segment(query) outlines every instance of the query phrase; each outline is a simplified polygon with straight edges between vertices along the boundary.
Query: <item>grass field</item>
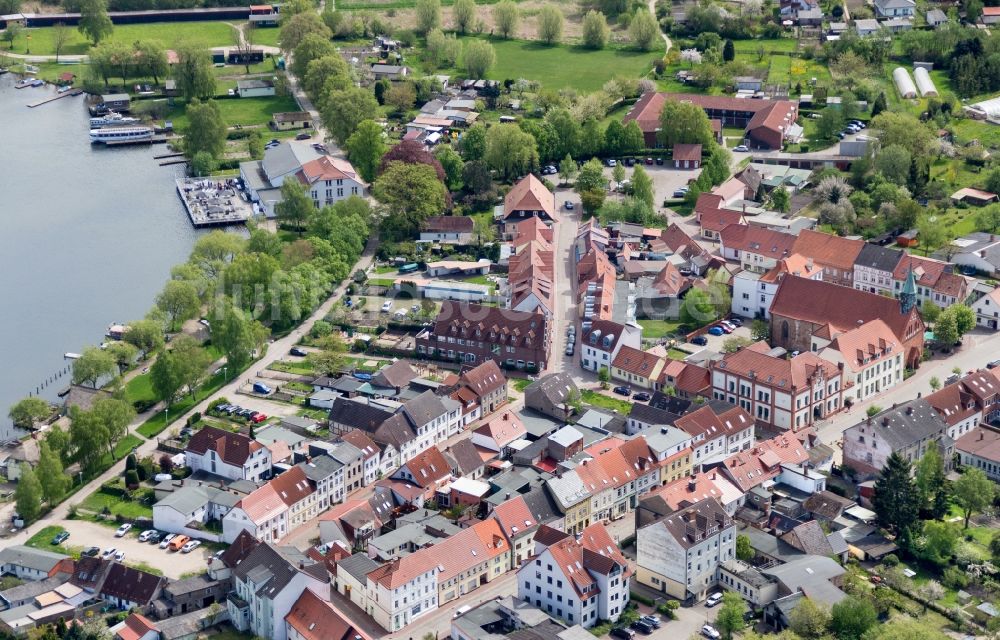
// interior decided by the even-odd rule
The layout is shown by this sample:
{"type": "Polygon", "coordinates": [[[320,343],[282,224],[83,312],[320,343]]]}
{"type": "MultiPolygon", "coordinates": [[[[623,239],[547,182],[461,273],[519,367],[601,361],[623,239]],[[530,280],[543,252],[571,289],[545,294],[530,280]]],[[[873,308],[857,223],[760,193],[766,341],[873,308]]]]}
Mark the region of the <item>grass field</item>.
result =
{"type": "Polygon", "coordinates": [[[649,339],[656,339],[675,334],[680,332],[681,322],[674,320],[663,320],[641,319],[637,321],[643,327],[643,337],[649,339]]]}
{"type": "Polygon", "coordinates": [[[125,386],[126,399],[130,402],[145,401],[150,401],[155,402],[156,398],[151,386],[150,374],[143,374],[135,377],[128,381],[125,386]]]}
{"type": "MultiPolygon", "coordinates": [[[[488,78],[498,80],[523,78],[539,82],[545,88],[555,90],[568,87],[587,92],[597,90],[608,80],[616,76],[632,78],[642,76],[651,68],[655,53],[611,48],[597,51],[566,45],[548,46],[535,42],[520,40],[496,40],[491,40],[496,52],[496,63],[488,74],[488,78]]],[[[471,40],[470,36],[459,40],[471,40]]]]}
{"type": "MultiPolygon", "coordinates": [[[[195,405],[217,391],[224,383],[223,372],[219,372],[209,378],[203,386],[199,388],[194,397],[186,395],[169,409],[169,421],[165,411],[158,412],[138,428],[137,432],[147,438],[151,438],[162,432],[171,423],[195,405]]],[[[225,372],[232,376],[235,372],[225,372]]]]}
{"type": "Polygon", "coordinates": [[[62,527],[56,526],[46,526],[28,539],[25,544],[30,547],[42,550],[70,555],[75,555],[65,545],[54,545],[50,544],[52,539],[57,534],[66,530],[62,527]]]}
{"type": "Polygon", "coordinates": [[[138,498],[134,500],[126,500],[120,497],[102,492],[98,490],[88,496],[79,504],[81,508],[100,514],[106,507],[111,514],[133,519],[143,517],[152,518],[152,507],[141,503],[138,498]]]}
{"type": "Polygon", "coordinates": [[[589,390],[585,390],[580,393],[582,401],[593,406],[607,409],[617,411],[621,414],[626,415],[631,411],[631,403],[627,401],[616,399],[594,391],[589,390]]]}
{"type": "MultiPolygon", "coordinates": [[[[190,44],[202,48],[208,48],[229,45],[235,43],[235,31],[230,25],[218,21],[155,23],[116,25],[109,41],[131,44],[137,41],[152,40],[160,42],[164,47],[172,48],[182,43],[190,44]]],[[[34,55],[55,55],[54,27],[29,28],[14,42],[13,51],[17,53],[25,53],[27,48],[34,55]]],[[[86,54],[90,47],[90,43],[76,28],[68,27],[69,38],[61,53],[66,55],[86,54]]]]}
{"type": "MultiPolygon", "coordinates": [[[[274,97],[217,99],[223,119],[227,125],[232,126],[238,124],[246,126],[255,125],[265,125],[275,112],[295,111],[299,110],[296,101],[290,96],[273,96],[274,97]]],[[[183,131],[188,124],[183,104],[177,104],[167,114],[166,119],[172,120],[175,128],[183,131]]]]}
{"type": "Polygon", "coordinates": [[[277,47],[280,33],[280,29],[277,27],[258,27],[253,30],[252,35],[252,41],[254,45],[271,46],[277,47]]]}

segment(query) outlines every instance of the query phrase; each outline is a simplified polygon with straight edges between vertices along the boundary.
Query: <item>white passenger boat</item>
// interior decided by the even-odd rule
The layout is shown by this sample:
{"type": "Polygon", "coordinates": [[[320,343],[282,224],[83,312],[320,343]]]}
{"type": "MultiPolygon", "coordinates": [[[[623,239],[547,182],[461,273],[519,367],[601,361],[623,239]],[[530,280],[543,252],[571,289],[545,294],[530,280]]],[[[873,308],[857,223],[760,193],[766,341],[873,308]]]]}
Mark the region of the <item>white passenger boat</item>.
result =
{"type": "Polygon", "coordinates": [[[91,143],[105,143],[128,142],[138,141],[151,139],[154,133],[153,128],[146,126],[123,126],[119,127],[108,127],[97,129],[92,129],[90,133],[91,143]]]}
{"type": "Polygon", "coordinates": [[[129,117],[113,111],[109,111],[105,115],[97,117],[90,118],[90,124],[91,128],[99,128],[109,126],[113,126],[135,124],[141,121],[137,118],[129,117]]]}

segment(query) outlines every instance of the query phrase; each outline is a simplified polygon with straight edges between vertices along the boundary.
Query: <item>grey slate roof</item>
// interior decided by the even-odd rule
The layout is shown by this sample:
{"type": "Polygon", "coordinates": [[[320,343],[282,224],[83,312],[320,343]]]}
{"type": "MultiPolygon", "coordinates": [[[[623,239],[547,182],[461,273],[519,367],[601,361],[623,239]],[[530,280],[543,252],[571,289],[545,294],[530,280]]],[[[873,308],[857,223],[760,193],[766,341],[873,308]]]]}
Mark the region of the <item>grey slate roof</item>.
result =
{"type": "Polygon", "coordinates": [[[774,576],[788,591],[794,592],[801,589],[810,599],[828,606],[835,604],[847,596],[829,581],[843,574],[845,570],[836,562],[829,557],[813,555],[805,555],[788,562],[762,571],[766,575],[774,576]]]}
{"type": "Polygon", "coordinates": [[[363,553],[357,553],[337,562],[338,573],[342,569],[362,584],[366,584],[366,575],[381,565],[363,553]]]}
{"type": "Polygon", "coordinates": [[[682,416],[666,410],[658,408],[642,403],[637,402],[632,404],[632,408],[629,413],[629,418],[634,419],[642,423],[658,426],[663,425],[673,425],[676,419],[682,416]]]}
{"type": "Polygon", "coordinates": [[[578,389],[568,373],[554,373],[543,377],[527,386],[525,390],[525,398],[526,406],[533,408],[544,408],[538,404],[538,401],[543,400],[553,406],[558,406],[565,402],[571,391],[578,389]]]}
{"type": "MultiPolygon", "coordinates": [[[[679,544],[686,549],[698,542],[690,539],[687,533],[689,524],[686,519],[690,513],[694,513],[699,522],[705,523],[712,522],[719,525],[720,529],[733,525],[731,519],[717,500],[713,497],[709,497],[680,510],[669,516],[660,520],[649,526],[663,526],[679,544]]],[[[697,526],[700,531],[705,528],[705,524],[701,524],[697,526]]]]}
{"type": "Polygon", "coordinates": [[[417,377],[417,374],[407,362],[402,360],[397,361],[381,369],[372,376],[372,383],[379,386],[400,388],[404,387],[412,380],[417,377]]]}
{"type": "Polygon", "coordinates": [[[403,404],[403,411],[409,419],[413,426],[419,428],[429,423],[447,412],[447,408],[440,397],[435,394],[430,390],[411,400],[403,404]]]}
{"type": "Polygon", "coordinates": [[[344,463],[336,459],[330,455],[322,455],[314,457],[307,462],[302,462],[296,466],[300,466],[308,479],[314,482],[318,482],[332,475],[344,467],[344,463]]]}
{"type": "Polygon", "coordinates": [[[872,418],[872,424],[876,426],[878,435],[884,439],[893,451],[904,449],[923,439],[937,434],[946,433],[947,425],[940,416],[924,398],[917,398],[900,405],[893,409],[885,410],[872,418]],[[907,411],[912,408],[912,412],[907,411]]]}
{"type": "Polygon", "coordinates": [[[54,576],[43,580],[33,581],[28,581],[22,584],[0,592],[0,601],[7,603],[11,603],[31,599],[56,588],[60,586],[67,581],[65,577],[54,576]]]}
{"type": "Polygon", "coordinates": [[[373,432],[380,425],[392,416],[392,413],[363,402],[339,398],[334,402],[329,414],[330,421],[369,432],[373,432]]]}
{"type": "Polygon", "coordinates": [[[44,550],[37,549],[23,545],[13,545],[0,550],[0,566],[9,564],[45,572],[49,571],[69,556],[44,550]]]}
{"type": "Polygon", "coordinates": [[[902,251],[869,243],[865,243],[855,261],[854,265],[883,271],[893,272],[904,254],[902,251]]]}
{"type": "Polygon", "coordinates": [[[299,170],[303,164],[320,157],[320,153],[313,149],[309,143],[285,142],[271,149],[266,150],[262,161],[261,166],[268,180],[272,182],[277,178],[299,170]]]}
{"type": "Polygon", "coordinates": [[[240,500],[240,496],[233,494],[208,486],[187,485],[176,490],[157,502],[157,506],[170,507],[182,514],[190,514],[210,502],[232,507],[240,500]]]}
{"type": "Polygon", "coordinates": [[[457,470],[462,475],[468,475],[483,467],[485,463],[469,437],[458,441],[452,445],[446,450],[443,453],[450,463],[454,461],[453,470],[457,470]]]}
{"type": "Polygon", "coordinates": [[[351,463],[360,458],[364,459],[364,453],[359,448],[348,442],[338,442],[328,449],[329,453],[327,457],[331,457],[334,461],[339,463],[343,466],[351,463]]]}
{"type": "Polygon", "coordinates": [[[397,413],[392,415],[387,419],[373,432],[370,431],[372,440],[383,445],[388,444],[400,449],[415,438],[416,434],[405,417],[402,413],[397,413]]]}
{"type": "Polygon", "coordinates": [[[271,599],[281,592],[295,576],[296,568],[288,558],[268,543],[261,543],[248,554],[246,558],[233,569],[234,579],[244,582],[248,579],[258,586],[257,595],[266,598],[271,599]]]}

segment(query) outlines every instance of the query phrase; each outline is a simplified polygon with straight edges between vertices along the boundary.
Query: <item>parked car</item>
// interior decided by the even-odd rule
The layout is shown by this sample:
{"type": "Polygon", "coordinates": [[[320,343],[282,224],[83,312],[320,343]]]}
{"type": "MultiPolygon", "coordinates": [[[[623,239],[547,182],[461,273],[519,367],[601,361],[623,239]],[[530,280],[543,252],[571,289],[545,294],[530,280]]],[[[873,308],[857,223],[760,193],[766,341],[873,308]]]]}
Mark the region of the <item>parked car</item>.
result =
{"type": "Polygon", "coordinates": [[[734,331],[737,326],[736,324],[731,322],[728,320],[722,320],[719,324],[725,328],[728,328],[734,331]]]}
{"type": "Polygon", "coordinates": [[[720,326],[716,325],[708,329],[706,332],[714,336],[722,336],[725,332],[720,326]]]}
{"type": "Polygon", "coordinates": [[[303,132],[296,135],[296,140],[301,141],[307,140],[311,138],[311,134],[303,132]]]}
{"type": "Polygon", "coordinates": [[[661,622],[659,616],[654,614],[650,614],[641,616],[640,620],[646,622],[655,628],[660,628],[661,622]]]}
{"type": "Polygon", "coordinates": [[[102,553],[101,557],[105,560],[109,559],[114,556],[117,551],[117,549],[113,547],[107,549],[102,553]]]}
{"type": "Polygon", "coordinates": [[[622,627],[612,629],[610,636],[624,640],[633,640],[635,636],[635,632],[630,629],[622,627]]]}
{"type": "Polygon", "coordinates": [[[711,640],[719,640],[721,637],[721,635],[712,625],[706,624],[701,628],[701,634],[707,638],[711,640]]]}
{"type": "Polygon", "coordinates": [[[115,561],[119,562],[123,562],[126,556],[126,553],[123,549],[122,551],[118,551],[114,556],[115,561]]]}
{"type": "Polygon", "coordinates": [[[309,354],[303,349],[299,347],[294,347],[290,349],[289,354],[293,356],[300,357],[304,357],[309,354]]]}
{"type": "Polygon", "coordinates": [[[649,393],[645,392],[639,392],[633,395],[633,400],[640,402],[645,402],[649,401],[651,397],[649,393]]]}
{"type": "Polygon", "coordinates": [[[650,166],[654,164],[654,161],[652,157],[647,157],[645,160],[645,164],[648,166],[650,166]]]}
{"type": "Polygon", "coordinates": [[[573,356],[574,354],[575,349],[574,345],[571,343],[566,346],[565,351],[565,355],[568,356],[573,356]]]}
{"type": "Polygon", "coordinates": [[[725,334],[729,334],[733,332],[734,331],[734,327],[724,324],[719,323],[721,324],[715,326],[720,327],[725,334]]]}
{"type": "Polygon", "coordinates": [[[392,302],[387,300],[383,304],[381,308],[381,312],[385,313],[389,312],[392,308],[392,302]]]}
{"type": "Polygon", "coordinates": [[[630,167],[634,166],[636,159],[634,158],[628,157],[630,158],[625,158],[623,163],[627,166],[630,167]]]}
{"type": "Polygon", "coordinates": [[[721,592],[717,592],[710,595],[707,599],[705,605],[710,608],[716,606],[721,603],[723,596],[721,592]]]}
{"type": "Polygon", "coordinates": [[[253,392],[266,395],[271,393],[272,389],[267,385],[261,382],[257,382],[252,385],[253,392]]]}
{"type": "Polygon", "coordinates": [[[574,203],[568,200],[564,202],[564,209],[567,210],[574,210],[574,203]]]}
{"type": "Polygon", "coordinates": [[[664,160],[663,157],[657,157],[655,160],[655,164],[658,165],[662,165],[664,164],[664,160]]]}
{"type": "Polygon", "coordinates": [[[607,167],[613,167],[617,166],[617,161],[614,159],[608,159],[606,163],[607,167]]]}
{"type": "Polygon", "coordinates": [[[748,152],[749,150],[747,146],[742,144],[737,146],[732,150],[735,152],[748,152]]]}
{"type": "Polygon", "coordinates": [[[158,546],[162,549],[166,549],[171,542],[178,534],[169,533],[163,537],[160,542],[158,546]]]}
{"type": "Polygon", "coordinates": [[[645,635],[649,635],[653,633],[654,628],[649,624],[642,620],[638,620],[630,625],[631,628],[636,630],[645,635]]]}
{"type": "Polygon", "coordinates": [[[1000,365],[1000,360],[994,360],[986,364],[987,369],[991,369],[995,368],[1000,365]]]}
{"type": "Polygon", "coordinates": [[[146,542],[157,532],[153,528],[142,532],[137,539],[141,542],[146,542]]]}
{"type": "Polygon", "coordinates": [[[57,534],[52,538],[51,543],[53,545],[57,545],[61,544],[70,537],[70,533],[66,531],[62,531],[57,534]]]}
{"type": "Polygon", "coordinates": [[[737,317],[733,317],[728,320],[730,323],[738,327],[742,327],[744,325],[744,321],[741,318],[737,317]]]}
{"type": "Polygon", "coordinates": [[[191,537],[181,534],[173,538],[170,542],[168,548],[171,551],[177,552],[192,539],[189,538],[191,537]]]}
{"type": "Polygon", "coordinates": [[[185,543],[181,549],[181,553],[189,553],[199,546],[202,542],[198,540],[190,540],[189,542],[185,543]]]}
{"type": "Polygon", "coordinates": [[[95,557],[99,555],[100,551],[99,547],[95,546],[89,546],[82,551],[81,554],[82,557],[95,557]]]}
{"type": "Polygon", "coordinates": [[[154,530],[148,539],[148,542],[152,544],[158,544],[162,539],[164,534],[158,531],[154,530]]]}
{"type": "Polygon", "coordinates": [[[133,526],[129,523],[123,523],[117,530],[114,537],[124,537],[133,526]]]}
{"type": "Polygon", "coordinates": [[[945,386],[953,384],[960,379],[960,374],[952,374],[948,376],[944,382],[945,386]]]}
{"type": "Polygon", "coordinates": [[[707,345],[708,341],[706,337],[702,335],[693,337],[690,341],[691,343],[696,345],[703,346],[707,345]]]}
{"type": "Polygon", "coordinates": [[[254,424],[259,424],[265,421],[268,417],[267,415],[262,413],[258,413],[258,414],[252,417],[251,420],[254,424]]]}
{"type": "Polygon", "coordinates": [[[626,386],[617,386],[613,388],[613,392],[620,395],[627,397],[631,395],[631,389],[626,386]]]}
{"type": "Polygon", "coordinates": [[[688,189],[678,188],[680,189],[677,189],[673,192],[672,197],[677,198],[681,198],[685,197],[687,192],[688,192],[688,189]]]}

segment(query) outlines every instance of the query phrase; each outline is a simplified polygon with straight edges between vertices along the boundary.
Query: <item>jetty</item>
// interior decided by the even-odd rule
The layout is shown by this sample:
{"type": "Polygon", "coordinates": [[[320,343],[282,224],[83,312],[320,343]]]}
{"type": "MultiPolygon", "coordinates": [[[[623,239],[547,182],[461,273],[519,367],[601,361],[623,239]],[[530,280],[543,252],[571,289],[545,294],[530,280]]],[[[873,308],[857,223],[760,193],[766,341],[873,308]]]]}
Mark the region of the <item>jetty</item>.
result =
{"type": "Polygon", "coordinates": [[[175,181],[178,194],[184,205],[192,224],[197,228],[232,225],[244,223],[255,214],[253,206],[237,188],[235,179],[226,177],[215,178],[180,178],[175,181]]]}
{"type": "Polygon", "coordinates": [[[148,138],[132,140],[125,140],[127,139],[120,140],[106,141],[101,143],[109,147],[128,145],[145,144],[162,144],[167,142],[168,140],[167,136],[159,135],[160,136],[155,135],[148,138]]]}
{"type": "Polygon", "coordinates": [[[189,160],[182,158],[174,159],[167,160],[159,163],[159,166],[166,166],[182,164],[186,164],[189,160]]]}
{"type": "Polygon", "coordinates": [[[153,159],[160,160],[162,159],[175,158],[183,156],[185,154],[182,152],[171,152],[173,153],[162,154],[153,156],[153,159]]]}
{"type": "Polygon", "coordinates": [[[33,108],[67,97],[79,96],[83,93],[82,89],[77,88],[72,90],[48,97],[44,99],[33,102],[26,105],[29,108],[33,108]]]}

